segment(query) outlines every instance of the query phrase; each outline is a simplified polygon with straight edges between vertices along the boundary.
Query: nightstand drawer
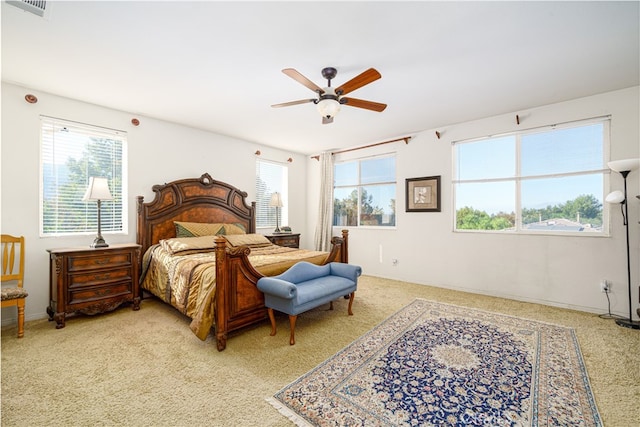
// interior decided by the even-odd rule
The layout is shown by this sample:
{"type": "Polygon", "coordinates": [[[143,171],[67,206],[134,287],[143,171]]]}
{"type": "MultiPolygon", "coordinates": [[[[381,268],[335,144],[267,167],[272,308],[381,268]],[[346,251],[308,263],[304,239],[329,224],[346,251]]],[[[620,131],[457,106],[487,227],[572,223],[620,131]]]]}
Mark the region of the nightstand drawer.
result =
{"type": "Polygon", "coordinates": [[[68,287],[71,288],[79,287],[94,286],[124,280],[131,281],[131,268],[123,268],[119,269],[112,269],[82,274],[73,274],[69,275],[68,287]]]}
{"type": "Polygon", "coordinates": [[[293,247],[291,246],[297,247],[298,243],[298,238],[296,237],[280,237],[278,240],[278,245],[282,246],[293,247]]]}
{"type": "Polygon", "coordinates": [[[299,242],[300,234],[298,233],[292,234],[286,233],[288,234],[276,234],[266,235],[265,237],[270,240],[273,244],[280,246],[295,248],[299,248],[299,242]]]}
{"type": "Polygon", "coordinates": [[[131,282],[123,282],[116,284],[111,284],[108,286],[104,286],[92,288],[69,289],[69,299],[68,304],[71,306],[88,302],[102,300],[108,298],[124,296],[131,294],[131,282]]]}
{"type": "Polygon", "coordinates": [[[102,268],[110,268],[122,266],[128,266],[132,265],[131,253],[106,253],[99,255],[83,256],[81,255],[68,257],[68,271],[71,272],[97,269],[102,268]]]}

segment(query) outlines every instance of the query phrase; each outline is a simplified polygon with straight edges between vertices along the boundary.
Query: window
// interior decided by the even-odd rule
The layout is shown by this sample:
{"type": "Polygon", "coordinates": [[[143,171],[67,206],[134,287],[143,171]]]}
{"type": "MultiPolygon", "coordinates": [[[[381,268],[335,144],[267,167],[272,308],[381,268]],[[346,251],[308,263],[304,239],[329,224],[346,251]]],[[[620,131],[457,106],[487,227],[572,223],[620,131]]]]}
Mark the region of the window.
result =
{"type": "Polygon", "coordinates": [[[282,164],[261,160],[257,160],[256,165],[256,227],[276,227],[276,208],[269,205],[272,195],[276,192],[280,192],[284,206],[278,209],[278,224],[279,226],[288,224],[288,167],[282,164]]]}
{"type": "Polygon", "coordinates": [[[55,236],[85,234],[94,234],[97,230],[97,203],[82,201],[90,177],[107,177],[113,200],[102,202],[101,217],[101,229],[102,233],[117,232],[127,232],[126,157],[126,132],[119,131],[42,116],[41,121],[41,153],[40,236],[55,236]]]}
{"type": "Polygon", "coordinates": [[[590,234],[607,232],[603,219],[603,204],[606,167],[605,150],[608,146],[609,120],[601,119],[553,126],[494,137],[454,143],[453,150],[454,162],[453,179],[455,211],[455,230],[481,230],[538,233],[567,233],[590,234]]]}
{"type": "Polygon", "coordinates": [[[395,154],[338,163],[334,164],[334,226],[395,226],[396,218],[396,175],[395,154]]]}

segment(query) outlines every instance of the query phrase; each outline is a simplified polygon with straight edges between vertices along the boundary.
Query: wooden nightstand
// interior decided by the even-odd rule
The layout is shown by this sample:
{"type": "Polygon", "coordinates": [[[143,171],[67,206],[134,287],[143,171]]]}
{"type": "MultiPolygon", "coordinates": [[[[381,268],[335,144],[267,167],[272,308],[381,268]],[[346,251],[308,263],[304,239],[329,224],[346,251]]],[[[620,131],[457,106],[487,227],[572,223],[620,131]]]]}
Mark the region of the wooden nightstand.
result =
{"type": "Polygon", "coordinates": [[[46,308],[50,320],[55,320],[57,329],[64,328],[66,315],[78,312],[91,315],[112,310],[126,302],[133,302],[133,310],[139,310],[140,306],[139,286],[138,281],[139,273],[140,245],[134,244],[114,244],[106,248],[91,248],[85,247],[49,249],[50,257],[50,305],[46,308]]]}
{"type": "Polygon", "coordinates": [[[280,234],[276,234],[266,235],[267,239],[268,239],[274,244],[281,246],[295,248],[299,248],[299,239],[300,233],[282,233],[280,234]]]}

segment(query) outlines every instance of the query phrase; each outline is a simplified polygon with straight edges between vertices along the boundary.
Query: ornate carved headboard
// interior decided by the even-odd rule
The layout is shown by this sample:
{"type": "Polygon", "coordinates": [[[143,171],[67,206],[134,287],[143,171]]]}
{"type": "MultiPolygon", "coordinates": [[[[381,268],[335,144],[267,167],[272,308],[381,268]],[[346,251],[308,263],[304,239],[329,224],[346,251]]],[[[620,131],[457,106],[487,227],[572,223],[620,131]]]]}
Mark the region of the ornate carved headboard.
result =
{"type": "Polygon", "coordinates": [[[142,247],[142,255],[151,246],[163,239],[175,237],[175,230],[174,221],[210,223],[233,223],[242,224],[248,233],[255,233],[255,201],[248,205],[246,201],[247,193],[240,190],[226,183],[215,180],[207,172],[198,178],[184,179],[178,180],[161,185],[155,185],[152,189],[156,196],[151,202],[145,203],[142,196],[137,196],[137,229],[136,240],[142,247]]]}

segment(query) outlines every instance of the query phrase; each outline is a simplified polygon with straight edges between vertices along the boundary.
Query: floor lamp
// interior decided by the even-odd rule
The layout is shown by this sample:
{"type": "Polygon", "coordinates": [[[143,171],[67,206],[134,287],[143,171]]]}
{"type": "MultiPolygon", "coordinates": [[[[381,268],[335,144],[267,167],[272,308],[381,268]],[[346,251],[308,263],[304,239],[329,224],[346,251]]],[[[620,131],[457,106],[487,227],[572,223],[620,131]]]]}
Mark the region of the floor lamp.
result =
{"type": "Polygon", "coordinates": [[[634,321],[632,315],[631,269],[630,260],[629,232],[628,217],[627,188],[627,177],[629,173],[640,168],[640,159],[627,159],[608,162],[609,168],[614,171],[620,173],[623,178],[624,184],[624,194],[618,190],[611,193],[605,198],[606,202],[614,204],[620,204],[623,217],[623,221],[626,231],[626,244],[627,266],[628,292],[629,315],[628,319],[616,319],[616,323],[620,326],[635,329],[640,329],[640,321],[634,321]]]}
{"type": "Polygon", "coordinates": [[[90,246],[93,248],[100,248],[109,246],[104,239],[101,233],[101,200],[112,200],[113,198],[109,190],[107,178],[90,177],[88,187],[82,201],[97,201],[98,227],[97,236],[94,241],[90,246]]]}

